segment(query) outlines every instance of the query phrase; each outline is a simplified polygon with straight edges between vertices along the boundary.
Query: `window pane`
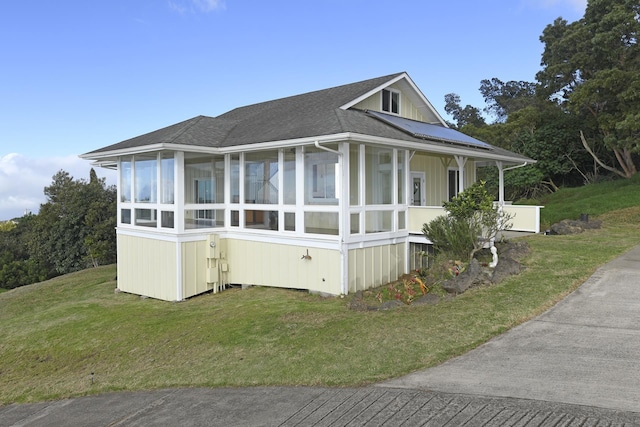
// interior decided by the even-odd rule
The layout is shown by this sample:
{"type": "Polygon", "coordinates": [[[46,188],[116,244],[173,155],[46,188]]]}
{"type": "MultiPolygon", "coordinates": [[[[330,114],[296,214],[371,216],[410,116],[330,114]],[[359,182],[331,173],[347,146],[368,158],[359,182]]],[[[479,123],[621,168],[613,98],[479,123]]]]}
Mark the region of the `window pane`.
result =
{"type": "Polygon", "coordinates": [[[448,172],[448,199],[449,201],[458,194],[459,178],[459,171],[451,169],[448,172]]]}
{"type": "Polygon", "coordinates": [[[284,151],[284,189],[283,187],[284,195],[284,204],[291,205],[296,205],[296,160],[295,149],[284,151]]]}
{"type": "Polygon", "coordinates": [[[278,230],[278,211],[248,210],[247,210],[245,213],[245,227],[248,228],[257,229],[278,230]]]}
{"type": "Polygon", "coordinates": [[[337,205],[340,186],[339,163],[339,159],[337,154],[323,150],[312,148],[307,148],[305,154],[305,204],[314,204],[337,205]]]}
{"type": "Polygon", "coordinates": [[[397,114],[399,114],[400,102],[400,94],[397,92],[392,92],[391,95],[391,112],[397,114]]]}
{"type": "Polygon", "coordinates": [[[153,227],[157,227],[157,209],[135,209],[135,225],[138,226],[153,227]]]}
{"type": "Polygon", "coordinates": [[[360,231],[360,227],[359,220],[360,216],[359,213],[354,213],[350,215],[350,230],[351,234],[358,234],[360,231]]]}
{"type": "Polygon", "coordinates": [[[305,212],[304,220],[305,222],[305,233],[335,235],[339,235],[339,217],[337,212],[305,212]]]}
{"type": "Polygon", "coordinates": [[[185,229],[215,228],[224,226],[224,210],[219,210],[199,209],[197,210],[185,210],[185,229]]]}
{"type": "Polygon", "coordinates": [[[365,159],[366,165],[366,205],[392,204],[392,160],[393,156],[392,150],[367,146],[366,149],[365,159]]]}
{"type": "Polygon", "coordinates": [[[283,228],[287,231],[295,231],[295,213],[285,212],[284,215],[285,227],[283,228]]]}
{"type": "Polygon", "coordinates": [[[237,210],[232,210],[231,213],[231,226],[236,227],[240,226],[239,225],[239,211],[237,210]]]}
{"type": "Polygon", "coordinates": [[[278,152],[274,150],[245,154],[245,202],[249,203],[266,204],[278,204],[278,152]]]}
{"type": "Polygon", "coordinates": [[[131,172],[132,164],[130,158],[123,158],[121,162],[120,168],[121,168],[120,186],[121,202],[131,202],[131,172]]]}
{"type": "Polygon", "coordinates": [[[356,144],[350,144],[349,155],[350,196],[350,206],[359,205],[360,171],[360,166],[359,158],[360,146],[356,144]]]}
{"type": "Polygon", "coordinates": [[[151,156],[135,156],[135,202],[157,203],[157,159],[155,155],[151,156]]]}
{"type": "Polygon", "coordinates": [[[172,211],[162,211],[161,214],[161,227],[166,228],[174,228],[174,212],[172,211]]]}
{"type": "Polygon", "coordinates": [[[231,193],[230,197],[231,203],[240,203],[240,163],[238,154],[232,154],[231,157],[230,167],[231,169],[230,174],[231,184],[230,182],[231,193]]]}
{"type": "Polygon", "coordinates": [[[390,111],[390,91],[383,89],[382,92],[382,110],[388,112],[390,111]]]}
{"type": "Polygon", "coordinates": [[[161,192],[162,198],[161,203],[168,204],[174,204],[174,162],[173,153],[163,153],[161,163],[161,175],[162,179],[161,186],[161,192]]]}
{"type": "Polygon", "coordinates": [[[185,203],[205,204],[220,203],[224,203],[224,158],[220,156],[212,157],[185,159],[185,203]]]}
{"type": "Polygon", "coordinates": [[[131,209],[121,209],[121,223],[124,224],[131,224],[131,209]]]}
{"type": "Polygon", "coordinates": [[[406,228],[406,213],[405,211],[402,211],[398,212],[398,229],[401,230],[405,230],[406,228]]]}
{"type": "Polygon", "coordinates": [[[393,211],[370,211],[366,212],[365,219],[365,232],[368,233],[385,232],[392,231],[392,225],[393,211]]]}

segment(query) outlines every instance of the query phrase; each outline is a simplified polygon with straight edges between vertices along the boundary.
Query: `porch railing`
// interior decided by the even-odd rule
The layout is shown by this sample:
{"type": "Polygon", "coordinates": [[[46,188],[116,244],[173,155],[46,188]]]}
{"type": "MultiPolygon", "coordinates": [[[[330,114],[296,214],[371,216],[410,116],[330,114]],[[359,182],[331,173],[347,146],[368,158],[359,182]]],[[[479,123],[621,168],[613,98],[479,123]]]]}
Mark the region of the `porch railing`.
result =
{"type": "MultiPolygon", "coordinates": [[[[510,231],[516,231],[540,233],[540,210],[543,206],[517,205],[505,204],[503,207],[504,212],[513,216],[511,221],[513,225],[510,231]]],[[[438,206],[409,206],[409,219],[408,223],[410,233],[415,234],[421,234],[422,230],[423,224],[427,223],[439,216],[447,214],[445,209],[438,206]]]]}

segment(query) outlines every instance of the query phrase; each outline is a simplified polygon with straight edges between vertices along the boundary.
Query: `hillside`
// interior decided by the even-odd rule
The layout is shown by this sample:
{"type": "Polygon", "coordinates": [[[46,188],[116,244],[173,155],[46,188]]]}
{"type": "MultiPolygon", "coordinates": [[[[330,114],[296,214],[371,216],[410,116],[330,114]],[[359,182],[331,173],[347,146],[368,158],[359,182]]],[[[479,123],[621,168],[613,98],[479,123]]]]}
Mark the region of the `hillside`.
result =
{"type": "Polygon", "coordinates": [[[541,230],[547,229],[552,224],[565,219],[579,219],[581,214],[588,214],[593,217],[612,211],[636,206],[640,206],[640,173],[629,179],[619,179],[573,188],[563,188],[535,202],[545,206],[541,211],[541,230]]]}
{"type": "Polygon", "coordinates": [[[532,250],[524,261],[527,270],[497,285],[473,289],[458,297],[432,306],[407,306],[391,311],[361,312],[348,310],[348,298],[324,298],[297,291],[255,287],[247,290],[231,289],[218,294],[207,294],[179,303],[170,303],[116,292],[115,265],[82,271],[0,294],[0,403],[37,401],[113,391],[195,386],[216,387],[227,386],[294,385],[356,386],[380,381],[434,365],[469,350],[499,334],[543,312],[585,281],[598,267],[640,242],[640,205],[606,212],[607,207],[617,208],[639,196],[633,194],[622,203],[623,195],[639,192],[635,181],[606,183],[548,198],[546,212],[565,217],[584,208],[572,206],[588,201],[589,213],[602,219],[604,228],[570,236],[535,235],[525,238],[532,250]]]}

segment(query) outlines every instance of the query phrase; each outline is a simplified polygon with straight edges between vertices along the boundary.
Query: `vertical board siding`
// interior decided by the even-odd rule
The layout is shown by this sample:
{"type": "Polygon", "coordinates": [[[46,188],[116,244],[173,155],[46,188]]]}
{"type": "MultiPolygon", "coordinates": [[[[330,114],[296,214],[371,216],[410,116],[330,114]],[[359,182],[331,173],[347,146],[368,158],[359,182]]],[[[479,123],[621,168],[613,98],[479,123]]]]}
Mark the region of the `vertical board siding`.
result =
{"type": "MultiPolygon", "coordinates": [[[[400,91],[400,116],[411,119],[421,121],[426,121],[424,117],[420,111],[411,101],[399,88],[397,84],[389,86],[390,89],[400,91]]],[[[381,92],[379,92],[356,104],[351,108],[366,110],[381,111],[381,92]]]]}
{"type": "Polygon", "coordinates": [[[182,242],[182,260],[183,268],[182,272],[183,288],[183,297],[186,298],[205,292],[212,289],[211,285],[207,284],[206,279],[207,258],[206,245],[206,241],[182,242]]]}
{"type": "Polygon", "coordinates": [[[136,294],[169,301],[177,301],[176,280],[176,243],[152,239],[122,235],[117,235],[118,259],[127,260],[127,262],[118,262],[118,289],[125,292],[136,294]]]}
{"type": "Polygon", "coordinates": [[[400,243],[349,250],[349,293],[353,293],[359,291],[381,286],[398,279],[401,275],[405,273],[406,243],[400,243]]]}
{"type": "Polygon", "coordinates": [[[277,287],[300,289],[309,289],[310,291],[337,295],[341,293],[341,266],[339,250],[325,249],[232,239],[226,239],[228,271],[227,276],[227,282],[232,284],[272,286],[277,287]],[[303,259],[302,256],[308,253],[311,259],[303,259]]]}
{"type": "MultiPolygon", "coordinates": [[[[411,160],[410,170],[414,172],[426,172],[426,206],[442,206],[442,202],[447,201],[448,171],[448,167],[457,168],[457,164],[453,158],[449,156],[437,157],[439,156],[431,156],[426,153],[416,153],[411,160]]],[[[475,164],[473,160],[469,159],[465,166],[464,174],[465,188],[471,186],[475,181],[476,176],[475,169],[475,164]]]]}

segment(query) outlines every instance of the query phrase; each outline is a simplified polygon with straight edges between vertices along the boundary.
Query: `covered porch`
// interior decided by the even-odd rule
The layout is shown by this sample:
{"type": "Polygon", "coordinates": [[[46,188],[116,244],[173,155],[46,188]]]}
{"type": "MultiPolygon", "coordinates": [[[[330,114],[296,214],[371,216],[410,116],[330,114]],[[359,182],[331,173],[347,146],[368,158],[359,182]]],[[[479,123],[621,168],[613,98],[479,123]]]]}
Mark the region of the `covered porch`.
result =
{"type": "MultiPolygon", "coordinates": [[[[520,205],[513,205],[509,202],[500,205],[496,202],[506,214],[510,214],[513,218],[511,221],[513,225],[510,231],[536,233],[540,233],[540,211],[543,207],[542,206],[520,205]]],[[[446,215],[445,209],[441,206],[409,206],[408,211],[409,234],[422,234],[422,230],[423,224],[427,223],[442,215],[446,215]]]]}

